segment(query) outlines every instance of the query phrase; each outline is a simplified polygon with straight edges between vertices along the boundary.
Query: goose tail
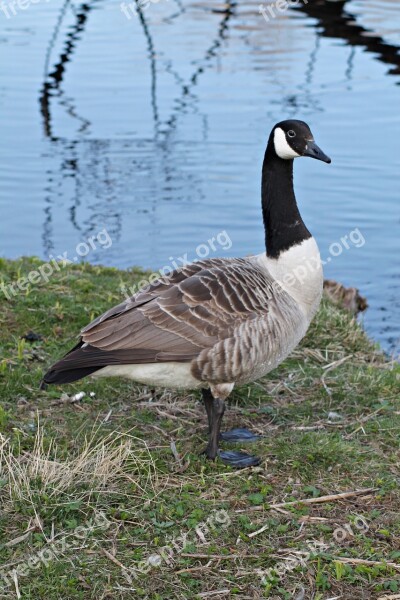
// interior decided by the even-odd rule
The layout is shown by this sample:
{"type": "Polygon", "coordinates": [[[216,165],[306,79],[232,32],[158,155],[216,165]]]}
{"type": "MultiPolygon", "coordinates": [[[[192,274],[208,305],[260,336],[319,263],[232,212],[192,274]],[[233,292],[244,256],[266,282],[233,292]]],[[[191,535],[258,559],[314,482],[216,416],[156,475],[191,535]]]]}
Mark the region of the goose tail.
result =
{"type": "Polygon", "coordinates": [[[42,390],[46,390],[48,385],[57,384],[63,384],[75,382],[89,375],[102,368],[105,365],[96,365],[84,366],[80,364],[81,348],[83,344],[83,340],[80,340],[77,345],[73,348],[60,360],[53,364],[43,377],[39,389],[42,390]]]}

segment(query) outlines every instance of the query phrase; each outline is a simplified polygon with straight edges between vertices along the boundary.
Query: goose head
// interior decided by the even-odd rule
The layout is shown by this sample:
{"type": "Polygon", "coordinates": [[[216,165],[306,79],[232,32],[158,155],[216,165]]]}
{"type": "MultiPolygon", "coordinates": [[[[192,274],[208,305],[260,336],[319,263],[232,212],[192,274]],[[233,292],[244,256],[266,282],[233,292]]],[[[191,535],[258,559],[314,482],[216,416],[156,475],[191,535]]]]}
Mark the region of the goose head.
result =
{"type": "Polygon", "coordinates": [[[304,156],[313,158],[327,163],[331,163],[331,159],[322,151],[314,141],[314,137],[309,127],[305,122],[298,120],[287,120],[279,123],[273,128],[270,139],[270,146],[273,152],[280,158],[284,160],[292,160],[296,158],[304,156]]]}

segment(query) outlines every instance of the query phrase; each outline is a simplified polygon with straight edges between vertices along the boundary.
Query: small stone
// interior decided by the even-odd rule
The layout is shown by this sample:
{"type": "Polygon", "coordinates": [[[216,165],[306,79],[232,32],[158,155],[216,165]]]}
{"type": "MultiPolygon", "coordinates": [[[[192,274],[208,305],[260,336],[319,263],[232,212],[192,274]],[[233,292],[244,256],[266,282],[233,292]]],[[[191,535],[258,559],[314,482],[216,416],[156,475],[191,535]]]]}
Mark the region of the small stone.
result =
{"type": "Polygon", "coordinates": [[[71,397],[71,402],[77,402],[81,400],[86,395],[85,392],[82,391],[76,394],[71,397]]]}
{"type": "Polygon", "coordinates": [[[158,567],[161,565],[162,560],[160,555],[156,554],[149,556],[147,561],[149,565],[153,566],[158,567]]]}
{"type": "Polygon", "coordinates": [[[328,420],[333,421],[339,420],[343,419],[343,416],[336,412],[332,411],[328,413],[328,420]]]}

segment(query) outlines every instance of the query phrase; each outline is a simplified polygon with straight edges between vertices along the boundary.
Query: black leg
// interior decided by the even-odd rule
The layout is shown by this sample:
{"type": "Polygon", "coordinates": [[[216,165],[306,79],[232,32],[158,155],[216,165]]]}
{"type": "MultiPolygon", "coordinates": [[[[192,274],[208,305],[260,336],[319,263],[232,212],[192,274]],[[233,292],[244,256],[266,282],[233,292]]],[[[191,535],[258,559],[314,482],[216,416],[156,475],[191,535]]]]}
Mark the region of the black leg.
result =
{"type": "Polygon", "coordinates": [[[225,410],[225,405],[224,401],[216,397],[213,401],[211,409],[211,429],[209,435],[209,441],[205,451],[206,456],[211,460],[215,460],[218,453],[218,444],[220,436],[220,432],[222,420],[225,410]]]}
{"type": "MultiPolygon", "coordinates": [[[[253,433],[247,429],[243,428],[236,428],[229,431],[220,433],[220,440],[228,442],[236,442],[240,443],[249,442],[253,442],[261,439],[261,436],[257,435],[253,433]]],[[[202,391],[202,396],[208,418],[208,433],[211,433],[212,427],[212,410],[214,399],[210,390],[211,389],[203,388],[202,391]]]]}
{"type": "Polygon", "coordinates": [[[206,411],[208,419],[208,431],[209,435],[211,433],[212,425],[212,408],[214,400],[213,396],[212,395],[210,389],[203,388],[202,391],[202,396],[206,411]]]}
{"type": "Polygon", "coordinates": [[[260,461],[258,457],[235,451],[219,451],[218,446],[219,440],[230,441],[253,441],[259,437],[246,430],[238,429],[226,434],[220,434],[222,420],[225,410],[225,404],[223,400],[213,397],[210,390],[203,388],[202,394],[208,418],[209,428],[209,442],[204,452],[209,460],[214,460],[218,455],[224,463],[236,468],[242,468],[259,465],[260,461]]]}

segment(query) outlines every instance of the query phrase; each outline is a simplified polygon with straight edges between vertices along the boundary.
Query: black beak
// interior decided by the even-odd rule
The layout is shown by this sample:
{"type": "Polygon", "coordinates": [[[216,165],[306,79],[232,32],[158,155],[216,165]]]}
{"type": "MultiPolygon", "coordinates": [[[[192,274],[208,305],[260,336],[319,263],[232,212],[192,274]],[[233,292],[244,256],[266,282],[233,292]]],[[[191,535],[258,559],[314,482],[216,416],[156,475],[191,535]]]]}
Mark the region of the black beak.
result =
{"type": "Polygon", "coordinates": [[[307,141],[307,146],[306,150],[303,155],[303,156],[307,156],[315,159],[320,160],[326,163],[331,163],[331,159],[322,151],[314,141],[309,141],[308,143],[307,141]]]}

